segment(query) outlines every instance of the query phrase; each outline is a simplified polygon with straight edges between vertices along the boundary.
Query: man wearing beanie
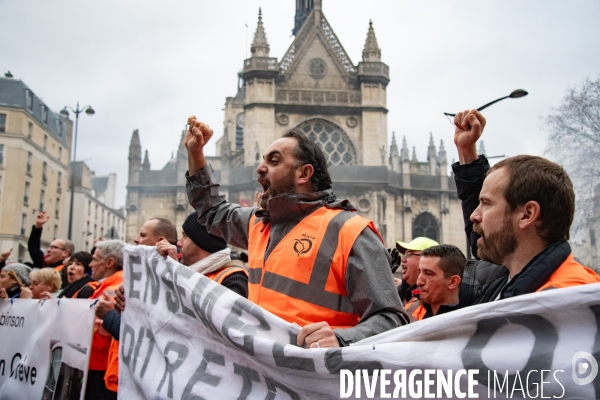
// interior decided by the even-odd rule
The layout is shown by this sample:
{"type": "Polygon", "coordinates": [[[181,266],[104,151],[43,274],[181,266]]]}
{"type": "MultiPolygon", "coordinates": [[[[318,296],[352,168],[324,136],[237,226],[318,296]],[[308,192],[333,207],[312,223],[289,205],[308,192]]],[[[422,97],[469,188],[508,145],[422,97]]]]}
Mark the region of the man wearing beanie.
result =
{"type": "MultiPolygon", "coordinates": [[[[230,256],[230,250],[223,239],[207,232],[206,228],[198,223],[197,215],[194,211],[186,219],[182,226],[183,230],[182,237],[178,240],[177,245],[181,250],[181,263],[198,273],[202,274],[233,291],[243,297],[248,298],[248,272],[242,261],[232,260],[230,256]]],[[[160,254],[176,259],[176,247],[163,240],[156,245],[160,254]]]]}
{"type": "Polygon", "coordinates": [[[311,348],[342,347],[408,323],[408,317],[399,299],[390,268],[391,257],[372,221],[358,215],[356,207],[348,201],[334,195],[326,157],[320,147],[300,131],[293,129],[285,133],[267,147],[262,144],[263,158],[256,170],[263,192],[260,196],[260,207],[245,207],[227,202],[212,174],[204,154],[204,147],[213,133],[212,129],[192,116],[188,120],[189,127],[185,140],[188,156],[187,190],[190,203],[196,211],[200,222],[212,234],[223,238],[228,244],[248,250],[249,266],[248,299],[290,323],[296,323],[302,327],[297,336],[297,345],[311,348]]]}

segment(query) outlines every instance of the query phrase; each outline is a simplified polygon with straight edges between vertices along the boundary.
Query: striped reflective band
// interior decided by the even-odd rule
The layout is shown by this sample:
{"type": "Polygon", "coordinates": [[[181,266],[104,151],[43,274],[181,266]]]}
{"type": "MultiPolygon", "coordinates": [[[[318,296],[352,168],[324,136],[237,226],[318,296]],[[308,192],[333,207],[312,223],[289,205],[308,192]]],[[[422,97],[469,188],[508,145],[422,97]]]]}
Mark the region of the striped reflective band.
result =
{"type": "Polygon", "coordinates": [[[327,308],[337,311],[351,313],[355,312],[354,307],[347,296],[325,291],[325,287],[329,274],[334,255],[338,246],[338,241],[340,230],[345,223],[357,214],[347,211],[342,211],[333,218],[328,225],[317,254],[310,278],[309,283],[307,284],[267,271],[264,276],[262,286],[286,295],[295,298],[327,308]]]}
{"type": "Polygon", "coordinates": [[[260,284],[261,279],[262,275],[262,268],[249,268],[249,278],[248,280],[250,284],[260,284]]]}

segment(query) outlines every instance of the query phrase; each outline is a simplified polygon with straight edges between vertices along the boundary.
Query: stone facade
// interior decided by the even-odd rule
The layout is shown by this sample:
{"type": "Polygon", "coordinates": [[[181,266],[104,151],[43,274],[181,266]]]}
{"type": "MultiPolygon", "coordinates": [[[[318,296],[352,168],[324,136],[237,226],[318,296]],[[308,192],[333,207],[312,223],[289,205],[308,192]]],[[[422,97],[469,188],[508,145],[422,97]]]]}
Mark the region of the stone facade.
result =
{"type": "Polygon", "coordinates": [[[72,127],[72,121],[54,112],[22,81],[8,74],[0,79],[0,251],[12,250],[11,258],[20,261],[31,261],[27,249],[27,241],[37,214],[41,210],[46,210],[50,218],[42,233],[42,247],[47,246],[54,238],[65,237],[67,232],[63,227],[64,222],[68,220],[68,215],[63,212],[68,185],[72,127]]]}
{"type": "MultiPolygon", "coordinates": [[[[373,25],[369,23],[361,63],[353,64],[323,13],[320,0],[298,0],[294,31],[295,38],[282,59],[272,58],[260,10],[257,27],[251,47],[251,57],[244,60],[242,72],[238,76],[238,92],[225,100],[224,134],[217,142],[217,155],[209,161],[229,201],[251,206],[255,191],[261,190],[255,170],[269,144],[292,128],[300,129],[321,146],[329,160],[334,192],[339,196],[351,200],[358,208],[361,215],[373,220],[389,248],[397,240],[409,241],[414,236],[427,235],[441,242],[453,244],[466,251],[462,214],[453,179],[447,175],[448,166],[444,146],[440,143],[438,152],[431,135],[426,162],[418,162],[414,151],[411,159],[405,137],[400,148],[393,133],[388,145],[387,104],[387,86],[390,80],[388,67],[382,60],[373,25]]],[[[142,164],[139,134],[136,130],[132,138],[129,161],[127,239],[131,240],[146,219],[157,216],[173,220],[178,227],[191,209],[187,203],[184,175],[187,169],[186,153],[182,143],[175,157],[160,171],[151,171],[147,154],[142,164]]]]}
{"type": "MultiPolygon", "coordinates": [[[[113,210],[116,181],[116,174],[111,174],[107,176],[96,176],[83,161],[71,163],[75,175],[74,180],[75,191],[74,196],[72,238],[76,251],[90,251],[94,246],[94,239],[100,237],[107,239],[118,239],[122,240],[125,236],[125,209],[113,210]]],[[[68,189],[63,215],[68,216],[70,211],[71,188],[68,189]]],[[[63,219],[64,231],[68,231],[68,217],[63,219]]]]}

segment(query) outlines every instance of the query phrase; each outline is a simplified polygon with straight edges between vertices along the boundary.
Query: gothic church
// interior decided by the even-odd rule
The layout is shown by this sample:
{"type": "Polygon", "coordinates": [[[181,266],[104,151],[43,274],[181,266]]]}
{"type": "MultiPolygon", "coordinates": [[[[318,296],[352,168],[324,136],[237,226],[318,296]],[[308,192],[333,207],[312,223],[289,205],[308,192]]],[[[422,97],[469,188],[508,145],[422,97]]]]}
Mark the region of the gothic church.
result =
{"type": "MultiPolygon", "coordinates": [[[[400,148],[393,133],[390,146],[388,140],[386,92],[390,80],[389,67],[382,60],[373,25],[369,23],[361,61],[356,65],[352,62],[322,11],[321,0],[297,0],[293,42],[281,59],[271,56],[265,28],[260,11],[251,49],[251,57],[243,61],[243,68],[238,77],[238,90],[234,97],[225,98],[224,135],[217,142],[217,156],[208,158],[217,179],[229,201],[250,206],[255,192],[263,190],[257,182],[256,168],[269,144],[291,128],[299,129],[320,145],[329,162],[334,191],[338,197],[349,199],[363,216],[373,220],[388,247],[393,247],[396,240],[408,241],[417,236],[427,236],[443,243],[453,244],[466,251],[461,206],[457,198],[453,178],[447,175],[448,167],[444,145],[441,141],[438,152],[431,136],[426,162],[417,161],[414,147],[411,158],[405,137],[400,148]]],[[[184,175],[187,170],[187,153],[183,143],[184,131],[176,155],[160,170],[151,170],[147,150],[143,162],[139,133],[136,129],[132,136],[129,153],[129,174],[127,190],[127,240],[132,241],[145,221],[153,217],[162,217],[173,221],[179,229],[191,209],[187,200],[184,175]]]]}

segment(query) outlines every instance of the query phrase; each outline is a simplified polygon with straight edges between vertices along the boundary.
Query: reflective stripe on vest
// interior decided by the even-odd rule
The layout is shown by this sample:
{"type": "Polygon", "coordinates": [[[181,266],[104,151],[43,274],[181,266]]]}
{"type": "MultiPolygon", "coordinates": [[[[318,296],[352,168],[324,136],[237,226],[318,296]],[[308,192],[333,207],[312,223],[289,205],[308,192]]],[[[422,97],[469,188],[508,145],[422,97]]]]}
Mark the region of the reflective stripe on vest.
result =
{"type": "Polygon", "coordinates": [[[270,225],[265,225],[254,216],[250,221],[248,250],[249,258],[249,281],[248,288],[250,300],[285,320],[303,325],[314,322],[327,321],[331,327],[346,327],[355,326],[361,317],[356,313],[346,291],[345,281],[347,258],[357,237],[367,226],[377,233],[371,221],[365,219],[353,212],[329,209],[322,207],[306,217],[291,230],[274,248],[265,265],[264,258],[270,235],[270,225]]]}

